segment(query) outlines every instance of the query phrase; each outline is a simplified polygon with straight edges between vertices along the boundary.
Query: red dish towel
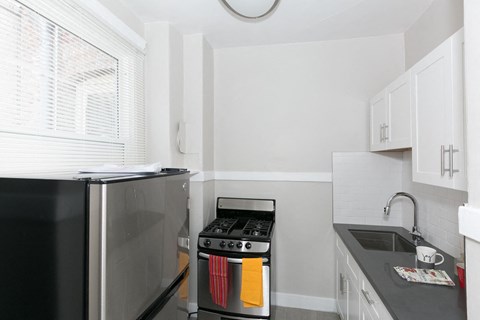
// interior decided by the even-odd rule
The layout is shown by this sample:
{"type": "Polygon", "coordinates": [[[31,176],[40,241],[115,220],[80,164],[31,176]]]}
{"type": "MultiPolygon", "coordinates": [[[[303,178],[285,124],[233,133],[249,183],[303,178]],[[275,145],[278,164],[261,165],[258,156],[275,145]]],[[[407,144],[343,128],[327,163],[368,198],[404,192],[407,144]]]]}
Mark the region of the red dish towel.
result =
{"type": "Polygon", "coordinates": [[[225,257],[210,255],[209,262],[209,283],[211,296],[214,303],[226,309],[227,308],[228,288],[228,259],[225,257]]]}

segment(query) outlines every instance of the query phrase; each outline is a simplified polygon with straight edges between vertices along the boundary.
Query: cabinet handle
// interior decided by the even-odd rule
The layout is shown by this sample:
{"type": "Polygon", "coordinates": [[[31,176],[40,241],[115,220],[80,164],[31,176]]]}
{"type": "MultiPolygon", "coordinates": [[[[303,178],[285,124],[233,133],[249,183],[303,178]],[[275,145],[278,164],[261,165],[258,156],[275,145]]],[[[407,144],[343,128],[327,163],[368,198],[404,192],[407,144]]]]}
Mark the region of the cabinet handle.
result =
{"type": "Polygon", "coordinates": [[[366,291],[362,289],[363,290],[361,290],[367,302],[371,305],[372,305],[376,302],[372,299],[371,299],[369,294],[368,291],[366,291]]]}
{"type": "Polygon", "coordinates": [[[454,173],[459,172],[459,170],[455,170],[454,167],[454,156],[453,158],[454,153],[459,151],[458,149],[454,149],[452,143],[451,145],[450,143],[448,153],[449,151],[449,177],[452,178],[453,178],[454,173]]]}
{"type": "Polygon", "coordinates": [[[384,140],[384,133],[383,128],[384,130],[384,126],[382,123],[380,126],[380,142],[383,142],[384,140]]]}
{"type": "Polygon", "coordinates": [[[347,281],[345,277],[342,273],[340,273],[340,277],[339,290],[342,295],[346,293],[347,291],[345,287],[345,285],[347,281]]]}
{"type": "Polygon", "coordinates": [[[448,170],[450,179],[451,178],[453,178],[454,173],[459,172],[459,170],[455,170],[454,167],[454,153],[459,151],[458,149],[454,149],[452,144],[450,144],[447,151],[446,149],[445,151],[445,147],[443,144],[441,147],[441,174],[442,178],[445,174],[445,171],[448,170]],[[445,153],[448,153],[449,163],[449,167],[445,169],[445,153]]]}
{"type": "Polygon", "coordinates": [[[339,282],[339,290],[342,295],[344,294],[344,277],[342,273],[340,273],[339,282]]]}
{"type": "Polygon", "coordinates": [[[445,174],[445,146],[443,145],[441,145],[441,159],[440,157],[441,163],[441,176],[443,177],[445,174]]]}
{"type": "Polygon", "coordinates": [[[388,142],[389,138],[388,132],[387,128],[388,130],[389,126],[390,125],[384,124],[384,140],[388,142]]]}

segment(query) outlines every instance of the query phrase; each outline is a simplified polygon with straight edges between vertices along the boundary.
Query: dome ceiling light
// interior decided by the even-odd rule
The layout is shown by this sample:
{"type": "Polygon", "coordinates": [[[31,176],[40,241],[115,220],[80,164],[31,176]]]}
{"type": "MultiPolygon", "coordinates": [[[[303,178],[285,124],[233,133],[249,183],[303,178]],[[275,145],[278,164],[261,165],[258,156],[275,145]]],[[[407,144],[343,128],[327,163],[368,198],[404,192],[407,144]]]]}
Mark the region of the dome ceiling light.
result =
{"type": "Polygon", "coordinates": [[[220,0],[222,4],[236,16],[239,17],[252,20],[261,18],[265,17],[274,11],[279,4],[280,0],[220,0]]]}

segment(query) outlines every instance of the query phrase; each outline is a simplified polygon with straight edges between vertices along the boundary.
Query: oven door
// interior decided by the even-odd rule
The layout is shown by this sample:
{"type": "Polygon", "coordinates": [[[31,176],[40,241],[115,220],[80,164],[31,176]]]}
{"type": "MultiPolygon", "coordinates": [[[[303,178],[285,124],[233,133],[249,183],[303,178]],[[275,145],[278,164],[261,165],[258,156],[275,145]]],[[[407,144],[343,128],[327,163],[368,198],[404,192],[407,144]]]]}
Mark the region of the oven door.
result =
{"type": "Polygon", "coordinates": [[[263,268],[263,307],[245,308],[240,298],[242,275],[242,259],[234,258],[228,258],[229,286],[227,304],[227,309],[222,308],[213,302],[209,289],[209,262],[208,264],[209,255],[204,253],[199,253],[198,262],[198,304],[199,308],[215,312],[242,315],[261,317],[270,317],[270,261],[264,257],[263,268]]]}

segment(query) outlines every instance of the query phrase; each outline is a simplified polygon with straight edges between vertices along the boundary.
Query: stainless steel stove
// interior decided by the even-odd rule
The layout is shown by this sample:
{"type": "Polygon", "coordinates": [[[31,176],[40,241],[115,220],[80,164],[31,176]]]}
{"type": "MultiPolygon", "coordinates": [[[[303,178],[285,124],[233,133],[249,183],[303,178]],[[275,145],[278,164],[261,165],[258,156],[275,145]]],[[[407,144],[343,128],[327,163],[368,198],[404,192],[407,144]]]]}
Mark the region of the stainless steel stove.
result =
{"type": "Polygon", "coordinates": [[[254,320],[259,319],[270,319],[271,310],[270,295],[271,241],[273,234],[275,219],[275,199],[261,199],[227,198],[221,197],[217,199],[216,219],[208,225],[204,229],[199,235],[198,248],[198,292],[199,320],[244,319],[254,320]],[[263,274],[263,307],[245,308],[240,300],[240,296],[242,272],[242,258],[254,258],[256,257],[262,258],[263,262],[262,268],[263,274]],[[208,262],[210,255],[223,256],[228,258],[229,284],[228,307],[225,309],[213,303],[209,289],[209,277],[208,262]]]}

